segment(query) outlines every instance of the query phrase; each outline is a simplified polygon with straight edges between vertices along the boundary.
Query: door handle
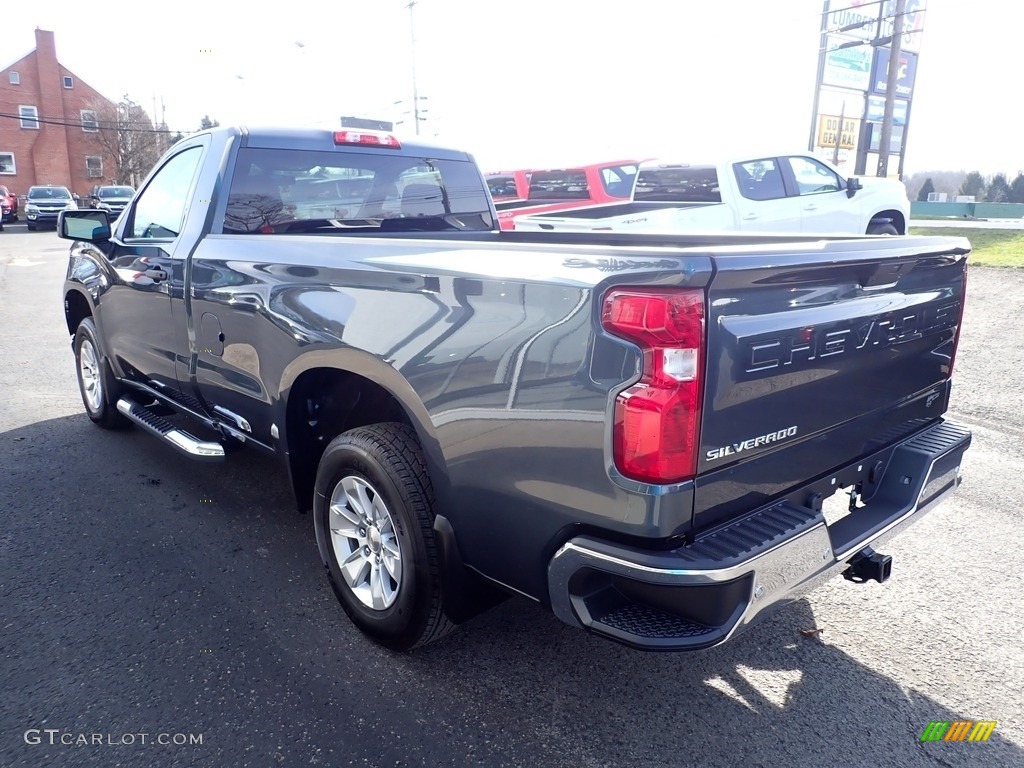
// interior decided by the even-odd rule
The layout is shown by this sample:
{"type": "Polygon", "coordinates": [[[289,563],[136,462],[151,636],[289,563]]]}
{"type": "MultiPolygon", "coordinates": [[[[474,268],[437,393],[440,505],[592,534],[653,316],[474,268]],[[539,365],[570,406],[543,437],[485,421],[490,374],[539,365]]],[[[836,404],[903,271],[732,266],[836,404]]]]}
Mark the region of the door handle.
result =
{"type": "Polygon", "coordinates": [[[749,213],[743,216],[743,220],[748,220],[746,221],[755,220],[758,218],[758,215],[754,213],[749,213]]]}
{"type": "Polygon", "coordinates": [[[168,279],[168,273],[160,268],[155,268],[144,271],[144,275],[156,281],[160,281],[168,279]]]}
{"type": "Polygon", "coordinates": [[[809,211],[813,211],[817,210],[817,206],[813,204],[812,204],[805,206],[804,210],[809,211]]]}

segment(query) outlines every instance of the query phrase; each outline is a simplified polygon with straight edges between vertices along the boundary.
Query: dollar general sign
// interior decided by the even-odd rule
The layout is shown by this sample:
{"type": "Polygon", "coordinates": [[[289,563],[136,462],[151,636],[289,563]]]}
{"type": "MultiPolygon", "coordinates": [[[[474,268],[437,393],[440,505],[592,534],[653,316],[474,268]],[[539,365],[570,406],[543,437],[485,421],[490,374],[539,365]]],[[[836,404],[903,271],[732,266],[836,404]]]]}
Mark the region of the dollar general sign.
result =
{"type": "MultiPolygon", "coordinates": [[[[840,131],[840,117],[836,116],[822,115],[819,118],[818,145],[822,147],[836,147],[837,135],[840,131]]],[[[842,128],[839,148],[852,150],[856,148],[857,131],[859,120],[846,118],[842,120],[842,128]]]]}

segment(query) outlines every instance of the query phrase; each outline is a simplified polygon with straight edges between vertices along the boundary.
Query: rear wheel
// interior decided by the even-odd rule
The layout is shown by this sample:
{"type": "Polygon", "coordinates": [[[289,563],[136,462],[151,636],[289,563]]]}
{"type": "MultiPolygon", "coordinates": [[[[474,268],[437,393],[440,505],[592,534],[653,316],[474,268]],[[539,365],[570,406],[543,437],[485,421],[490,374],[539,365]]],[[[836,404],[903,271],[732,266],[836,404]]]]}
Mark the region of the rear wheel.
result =
{"type": "Polygon", "coordinates": [[[78,382],[84,406],[90,419],[102,427],[108,429],[121,429],[130,423],[116,408],[116,381],[105,364],[100,353],[95,324],[90,316],[81,321],[75,334],[74,347],[78,382]]]}
{"type": "Polygon", "coordinates": [[[454,628],[442,610],[441,565],[439,548],[433,530],[434,515],[432,487],[415,433],[407,424],[384,423],[348,431],[329,443],[319,464],[314,502],[314,519],[327,546],[326,570],[336,596],[352,622],[375,641],[394,650],[407,650],[440,639],[454,628]]]}
{"type": "Polygon", "coordinates": [[[900,233],[894,225],[890,223],[878,224],[873,224],[869,226],[867,234],[874,235],[885,235],[898,236],[900,233]]]}

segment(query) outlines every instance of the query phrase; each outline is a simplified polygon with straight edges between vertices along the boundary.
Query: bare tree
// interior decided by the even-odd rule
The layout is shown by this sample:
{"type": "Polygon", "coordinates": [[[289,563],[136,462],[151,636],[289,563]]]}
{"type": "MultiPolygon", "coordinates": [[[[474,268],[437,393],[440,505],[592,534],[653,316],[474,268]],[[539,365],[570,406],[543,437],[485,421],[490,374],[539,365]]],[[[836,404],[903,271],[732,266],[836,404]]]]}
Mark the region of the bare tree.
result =
{"type": "Polygon", "coordinates": [[[168,131],[154,126],[153,122],[143,108],[126,95],[118,104],[102,101],[91,106],[95,114],[98,130],[95,134],[96,142],[104,156],[105,181],[138,187],[168,146],[168,131]]]}

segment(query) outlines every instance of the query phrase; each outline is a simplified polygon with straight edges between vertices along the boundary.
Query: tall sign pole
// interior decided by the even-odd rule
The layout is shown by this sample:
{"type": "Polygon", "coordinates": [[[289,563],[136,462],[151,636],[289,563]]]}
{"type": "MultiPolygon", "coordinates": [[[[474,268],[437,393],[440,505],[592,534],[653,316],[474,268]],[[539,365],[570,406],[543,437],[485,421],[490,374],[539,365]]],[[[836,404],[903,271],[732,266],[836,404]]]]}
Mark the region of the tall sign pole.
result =
{"type": "Polygon", "coordinates": [[[897,84],[899,79],[900,69],[900,58],[902,39],[903,21],[906,5],[906,0],[896,0],[893,22],[891,43],[886,87],[884,111],[879,144],[879,159],[877,171],[877,176],[885,178],[888,174],[888,170],[897,84]]]}
{"type": "Polygon", "coordinates": [[[418,137],[420,130],[420,124],[419,101],[416,77],[415,42],[414,21],[414,15],[413,10],[417,0],[409,0],[407,7],[410,13],[411,56],[412,62],[412,80],[413,102],[413,116],[415,133],[418,137]]]}
{"type": "Polygon", "coordinates": [[[818,73],[814,91],[812,117],[808,147],[808,151],[813,151],[815,147],[820,99],[820,94],[824,71],[828,37],[827,38],[830,0],[824,0],[821,29],[819,53],[818,73]]]}

